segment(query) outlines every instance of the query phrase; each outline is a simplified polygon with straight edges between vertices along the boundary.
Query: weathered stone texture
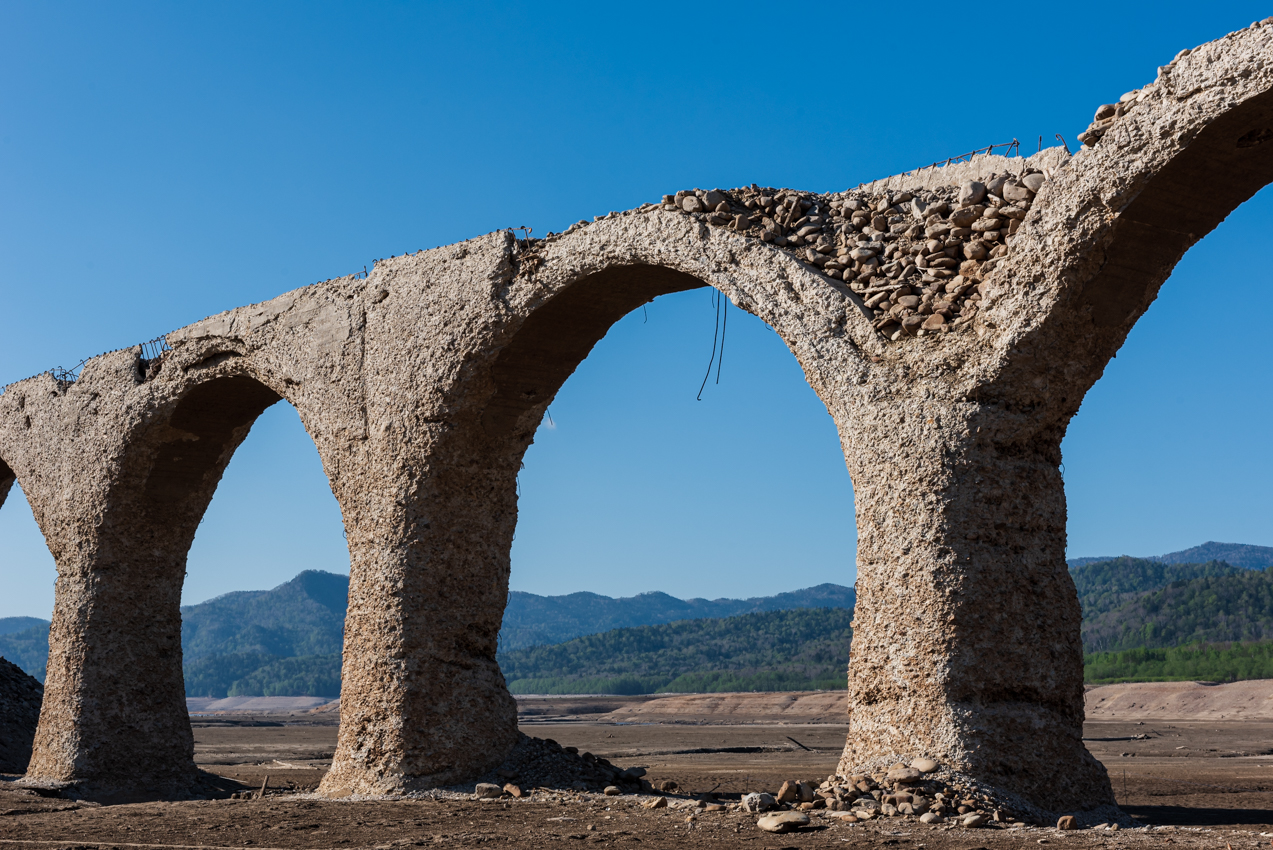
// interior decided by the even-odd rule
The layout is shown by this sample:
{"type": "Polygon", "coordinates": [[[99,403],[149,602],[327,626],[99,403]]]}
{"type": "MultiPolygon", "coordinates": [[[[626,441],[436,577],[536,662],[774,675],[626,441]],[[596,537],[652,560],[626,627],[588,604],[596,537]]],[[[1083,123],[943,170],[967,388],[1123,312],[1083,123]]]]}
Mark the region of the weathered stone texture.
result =
{"type": "Polygon", "coordinates": [[[1081,744],[1082,676],[1078,601],[1064,564],[1065,506],[1059,447],[1070,417],[1183,252],[1273,176],[1273,27],[1260,25],[1199,48],[1171,63],[1073,159],[1056,149],[1027,160],[986,157],[826,195],[759,189],[682,193],[533,242],[505,232],[378,263],[367,279],[336,279],[213,317],[167,336],[172,350],[148,362],[137,347],[90,360],[76,382],[43,375],[9,386],[0,398],[0,493],[19,480],[59,567],[47,690],[28,781],[171,794],[196,782],[182,692],[179,596],[188,545],[226,465],[259,412],[282,399],[297,407],[342,509],[352,559],[339,744],[324,792],[384,793],[474,779],[501,762],[517,744],[515,708],[495,661],[516,513],[516,472],[550,400],[612,323],[658,295],[708,285],[771,325],[786,343],[836,423],[855,489],[859,544],[858,612],[849,682],[853,708],[841,770],[924,755],[1055,811],[1112,803],[1109,781],[1081,744]],[[939,262],[948,247],[972,265],[939,262]]]}

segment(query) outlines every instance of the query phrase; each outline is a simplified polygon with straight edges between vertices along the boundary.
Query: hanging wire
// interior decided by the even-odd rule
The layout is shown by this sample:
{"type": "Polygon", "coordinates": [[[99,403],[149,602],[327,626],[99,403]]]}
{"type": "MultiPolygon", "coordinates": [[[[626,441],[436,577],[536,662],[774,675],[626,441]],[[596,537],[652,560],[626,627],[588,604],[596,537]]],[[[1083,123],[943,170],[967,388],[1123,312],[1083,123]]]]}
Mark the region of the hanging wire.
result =
{"type": "Polygon", "coordinates": [[[644,317],[643,324],[648,322],[648,312],[647,305],[643,303],[643,311],[644,317]]]}
{"type": "Polygon", "coordinates": [[[714,324],[714,332],[711,357],[706,373],[696,399],[697,401],[701,401],[701,395],[705,387],[707,381],[710,377],[712,368],[716,360],[717,343],[719,338],[720,324],[720,314],[721,310],[718,290],[713,290],[716,313],[714,324]]]}

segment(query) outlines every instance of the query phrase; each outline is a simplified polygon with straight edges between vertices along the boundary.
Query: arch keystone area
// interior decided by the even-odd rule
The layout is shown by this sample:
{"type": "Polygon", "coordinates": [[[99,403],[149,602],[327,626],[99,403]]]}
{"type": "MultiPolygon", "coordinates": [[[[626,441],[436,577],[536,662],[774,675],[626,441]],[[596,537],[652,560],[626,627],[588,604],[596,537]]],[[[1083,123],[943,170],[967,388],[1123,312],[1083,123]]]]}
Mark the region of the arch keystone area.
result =
{"type": "Polygon", "coordinates": [[[1050,148],[1028,158],[979,155],[827,195],[758,187],[684,192],[535,241],[505,232],[377,263],[369,277],[330,280],[169,333],[169,351],[147,360],[140,347],[96,357],[76,376],[44,374],[9,386],[0,397],[0,455],[24,488],[59,567],[47,696],[27,782],[70,783],[86,793],[184,794],[198,789],[182,695],[178,599],[186,549],[225,465],[261,409],[283,398],[295,406],[317,447],[346,524],[351,560],[339,745],[321,791],[334,796],[394,793],[469,781],[498,766],[518,743],[515,708],[494,657],[507,592],[518,466],[553,395],[614,321],[660,294],[711,285],[776,330],[835,420],[855,490],[859,573],[844,776],[928,755],[1025,811],[1093,810],[1114,803],[1106,771],[1084,749],[1079,602],[1064,562],[1066,513],[1059,448],[1070,418],[1185,250],[1273,178],[1273,33],[1268,21],[1181,54],[1144,87],[1100,108],[1079,153],[1050,148]]]}

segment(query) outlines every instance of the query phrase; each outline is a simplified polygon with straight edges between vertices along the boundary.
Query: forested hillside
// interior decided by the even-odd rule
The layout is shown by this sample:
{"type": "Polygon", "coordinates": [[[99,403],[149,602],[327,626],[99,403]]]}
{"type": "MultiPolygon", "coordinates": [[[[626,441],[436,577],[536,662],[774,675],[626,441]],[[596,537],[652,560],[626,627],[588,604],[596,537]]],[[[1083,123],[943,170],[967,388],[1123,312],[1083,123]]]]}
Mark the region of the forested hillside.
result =
{"type": "Polygon", "coordinates": [[[45,679],[49,647],[48,635],[50,626],[49,622],[28,617],[6,618],[15,629],[7,631],[0,631],[0,656],[5,658],[42,683],[45,679]],[[26,625],[23,621],[34,621],[35,625],[26,625]]]}
{"type": "Polygon", "coordinates": [[[50,624],[48,620],[42,620],[38,618],[25,616],[13,617],[0,618],[0,635],[4,635],[27,631],[38,626],[42,626],[48,628],[50,624]]]}
{"type": "Polygon", "coordinates": [[[1170,647],[1199,642],[1259,641],[1273,639],[1273,570],[1265,571],[1248,571],[1176,582],[1161,589],[1143,594],[1120,606],[1083,621],[1083,641],[1087,653],[1128,649],[1170,647]]]}
{"type": "MultiPolygon", "coordinates": [[[[272,590],[234,592],[197,605],[183,607],[182,645],[187,696],[289,695],[336,696],[339,692],[340,657],[349,584],[347,576],[308,570],[272,590]]],[[[816,607],[853,607],[853,589],[826,584],[804,590],[748,599],[682,600],[660,592],[616,599],[586,592],[553,598],[518,592],[511,593],[500,641],[502,648],[524,647],[543,642],[557,642],[614,628],[753,612],[816,607]]],[[[48,621],[31,618],[0,619],[0,653],[43,682],[48,653],[48,621]]]]}
{"type": "Polygon", "coordinates": [[[1205,577],[1217,577],[1246,572],[1221,561],[1204,563],[1170,564],[1159,561],[1122,557],[1072,569],[1071,574],[1077,589],[1084,621],[1089,621],[1128,602],[1144,593],[1160,589],[1174,583],[1205,577]]]}
{"type": "MultiPolygon", "coordinates": [[[[826,584],[800,591],[750,599],[682,600],[660,592],[619,599],[584,593],[550,597],[511,593],[501,634],[499,661],[516,693],[623,693],[830,688],[844,686],[855,597],[852,588],[826,584]]],[[[1088,681],[1191,678],[1220,681],[1273,675],[1273,570],[1253,570],[1220,560],[1181,563],[1177,556],[1227,553],[1253,565],[1273,552],[1265,547],[1212,543],[1152,560],[1124,557],[1070,567],[1083,611],[1082,631],[1088,681]]],[[[188,696],[338,695],[348,577],[308,570],[272,590],[233,593],[183,609],[183,648],[188,696]]],[[[48,651],[48,622],[31,617],[0,618],[0,653],[43,682],[48,651]]]]}
{"type": "Polygon", "coordinates": [[[554,645],[501,653],[500,665],[513,693],[598,693],[707,692],[741,690],[794,690],[845,687],[853,611],[842,609],[803,609],[619,629],[554,645]]]}
{"type": "Polygon", "coordinates": [[[1085,657],[1085,681],[1094,684],[1130,681],[1200,681],[1217,682],[1273,678],[1273,641],[1247,644],[1197,644],[1179,647],[1151,649],[1138,649],[1090,654],[1085,657]]]}
{"type": "Polygon", "coordinates": [[[854,608],[855,591],[851,588],[828,583],[797,591],[748,599],[682,600],[661,592],[651,592],[625,598],[613,598],[585,592],[549,597],[514,591],[510,594],[499,639],[500,651],[508,651],[535,646],[558,644],[576,637],[608,631],[612,629],[695,619],[727,617],[748,613],[805,608],[854,608]]]}
{"type": "MultiPolygon", "coordinates": [[[[1273,547],[1212,542],[1208,542],[1199,546],[1158,556],[1150,556],[1140,560],[1155,561],[1170,564],[1191,564],[1212,561],[1223,561],[1233,566],[1245,569],[1262,570],[1273,566],[1273,547]]],[[[1116,556],[1105,556],[1093,557],[1089,556],[1070,559],[1066,562],[1071,569],[1089,564],[1117,560],[1116,556]]]]}

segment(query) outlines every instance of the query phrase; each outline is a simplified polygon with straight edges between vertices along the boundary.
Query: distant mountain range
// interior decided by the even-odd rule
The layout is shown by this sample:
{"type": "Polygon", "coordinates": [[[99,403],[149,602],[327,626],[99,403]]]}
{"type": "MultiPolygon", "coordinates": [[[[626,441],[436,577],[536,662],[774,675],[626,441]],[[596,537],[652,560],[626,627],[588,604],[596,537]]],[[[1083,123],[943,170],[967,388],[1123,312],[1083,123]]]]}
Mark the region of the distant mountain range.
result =
{"type": "Polygon", "coordinates": [[[613,598],[585,592],[549,597],[515,591],[510,593],[499,639],[501,651],[562,643],[573,638],[621,628],[709,618],[733,617],[741,614],[807,608],[830,608],[853,609],[856,597],[852,588],[827,583],[803,590],[747,599],[679,599],[662,592],[649,592],[626,598],[613,598]]]}
{"type": "MultiPolygon", "coordinates": [[[[855,594],[852,588],[827,583],[800,591],[747,599],[681,599],[659,592],[618,599],[585,592],[553,597],[511,592],[499,641],[499,660],[513,691],[523,693],[695,691],[787,689],[843,686],[855,594]]],[[[1069,563],[1083,612],[1082,637],[1091,675],[1106,680],[1128,676],[1195,677],[1208,670],[1217,678],[1273,674],[1273,654],[1235,643],[1273,639],[1273,547],[1212,543],[1153,558],[1074,559],[1069,563]],[[1201,642],[1211,648],[1187,649],[1201,642]]],[[[182,609],[185,675],[188,696],[338,696],[348,577],[308,570],[272,590],[237,592],[182,609]]],[[[48,621],[28,617],[0,618],[0,653],[43,682],[48,652],[48,621]]]]}
{"type": "Polygon", "coordinates": [[[46,628],[50,625],[48,621],[37,618],[20,616],[18,617],[0,618],[0,635],[5,635],[25,631],[35,627],[42,626],[46,628]]]}
{"type": "Polygon", "coordinates": [[[1273,570],[1240,570],[1218,562],[1193,566],[1198,575],[1191,578],[1186,575],[1131,594],[1126,600],[1114,607],[1093,606],[1091,614],[1084,609],[1083,642],[1086,653],[1148,648],[1166,648],[1198,643],[1265,641],[1273,639],[1273,570]]]}
{"type": "MultiPolygon", "coordinates": [[[[1211,561],[1223,561],[1232,566],[1253,570],[1263,570],[1273,565],[1273,547],[1212,542],[1208,542],[1192,548],[1159,556],[1146,556],[1137,560],[1156,561],[1169,564],[1204,563],[1211,561]]],[[[1118,556],[1069,558],[1067,565],[1072,568],[1094,563],[1116,560],[1118,556]]]]}
{"type": "Polygon", "coordinates": [[[638,694],[658,692],[711,692],[753,690],[767,691],[845,688],[854,613],[841,607],[773,611],[617,629],[556,644],[500,653],[499,661],[511,691],[516,694],[578,694],[583,693],[638,694]]]}
{"type": "MultiPolygon", "coordinates": [[[[339,674],[349,577],[320,571],[306,571],[272,590],[235,592],[183,609],[182,649],[188,696],[291,695],[336,696],[339,692],[339,674]]],[[[749,599],[683,600],[658,592],[617,599],[585,592],[551,598],[523,592],[511,592],[500,637],[501,651],[528,648],[619,628],[801,608],[852,608],[855,601],[854,589],[825,583],[805,590],[749,599]]],[[[48,653],[48,621],[34,618],[0,618],[0,653],[43,682],[48,653]]]]}
{"type": "Polygon", "coordinates": [[[1085,625],[1090,622],[1153,591],[1176,584],[1206,577],[1220,577],[1249,572],[1218,560],[1200,564],[1173,564],[1124,556],[1071,569],[1071,575],[1078,593],[1085,625]]]}

